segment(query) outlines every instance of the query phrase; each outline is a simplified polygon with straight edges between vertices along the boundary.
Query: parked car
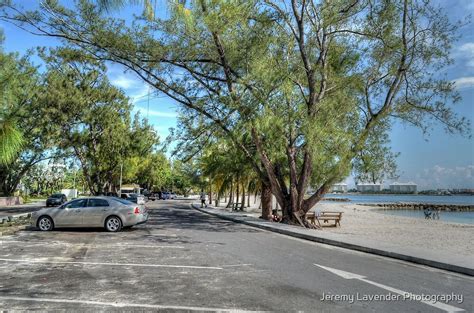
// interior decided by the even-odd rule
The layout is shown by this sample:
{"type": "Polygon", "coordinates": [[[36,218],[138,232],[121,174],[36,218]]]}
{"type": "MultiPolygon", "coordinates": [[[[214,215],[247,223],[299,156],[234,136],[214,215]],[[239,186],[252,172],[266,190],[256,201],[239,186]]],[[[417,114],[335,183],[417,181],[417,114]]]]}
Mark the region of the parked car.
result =
{"type": "Polygon", "coordinates": [[[49,197],[48,197],[46,201],[46,205],[47,207],[52,206],[56,206],[61,205],[66,202],[67,202],[67,198],[66,195],[59,193],[55,194],[53,194],[49,197]]]}
{"type": "Polygon", "coordinates": [[[144,205],[146,203],[145,196],[138,194],[129,194],[129,196],[126,200],[140,205],[144,205]]]}
{"type": "Polygon", "coordinates": [[[161,197],[160,198],[160,193],[152,193],[148,195],[148,200],[154,201],[160,199],[161,197]]]}
{"type": "Polygon", "coordinates": [[[170,199],[176,199],[176,194],[171,192],[163,192],[161,198],[161,199],[165,200],[170,199]]]}
{"type": "Polygon", "coordinates": [[[31,218],[31,225],[37,227],[42,231],[50,231],[57,227],[104,227],[107,231],[114,232],[120,231],[124,227],[131,227],[138,224],[145,223],[148,219],[148,214],[144,206],[135,204],[129,201],[118,198],[108,197],[90,197],[72,200],[58,207],[52,208],[46,208],[32,213],[31,218]]]}

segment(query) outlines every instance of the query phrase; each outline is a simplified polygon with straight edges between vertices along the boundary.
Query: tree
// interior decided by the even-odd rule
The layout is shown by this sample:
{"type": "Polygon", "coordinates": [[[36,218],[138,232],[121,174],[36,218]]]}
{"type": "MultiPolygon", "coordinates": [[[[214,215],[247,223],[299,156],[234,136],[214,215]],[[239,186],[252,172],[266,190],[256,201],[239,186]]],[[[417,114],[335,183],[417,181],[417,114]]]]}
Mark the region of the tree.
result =
{"type": "Polygon", "coordinates": [[[55,125],[50,123],[45,117],[47,109],[39,100],[39,96],[45,91],[42,77],[34,66],[29,62],[28,55],[20,57],[14,54],[7,54],[0,52],[0,103],[0,184],[1,192],[5,195],[12,195],[20,181],[34,165],[55,155],[53,132],[55,125]]]}
{"type": "Polygon", "coordinates": [[[49,92],[45,93],[42,100],[48,107],[48,116],[60,129],[57,134],[60,148],[66,150],[70,150],[79,161],[89,190],[93,194],[99,194],[112,191],[118,181],[120,163],[134,152],[143,152],[151,147],[142,146],[143,139],[149,134],[141,134],[144,128],[149,129],[148,125],[142,124],[136,115],[132,125],[130,115],[131,107],[128,100],[120,90],[112,86],[105,75],[105,70],[99,63],[79,58],[75,62],[71,58],[71,51],[66,50],[55,50],[50,54],[44,57],[47,62],[48,70],[46,77],[46,82],[49,92]]]}
{"type": "Polygon", "coordinates": [[[160,152],[155,152],[144,155],[136,155],[126,160],[124,164],[124,181],[128,183],[137,183],[141,186],[150,191],[163,189],[169,182],[171,175],[171,169],[170,164],[165,155],[160,152]]]}
{"type": "Polygon", "coordinates": [[[367,147],[369,148],[360,151],[354,160],[353,169],[356,182],[361,182],[382,183],[385,178],[392,179],[398,179],[396,159],[399,154],[392,152],[389,146],[389,137],[386,129],[381,129],[381,127],[377,127],[375,131],[371,133],[367,139],[367,147]]]}
{"type": "Polygon", "coordinates": [[[139,20],[129,27],[123,22],[102,17],[99,10],[89,3],[81,1],[76,10],[65,9],[55,2],[43,3],[45,9],[35,12],[24,12],[9,5],[4,6],[2,19],[45,35],[55,36],[87,52],[96,59],[116,62],[134,72],[146,82],[198,116],[204,125],[219,132],[243,152],[264,185],[269,187],[283,210],[285,222],[296,222],[320,200],[333,184],[349,174],[353,161],[362,151],[370,149],[369,138],[379,126],[397,119],[425,129],[434,121],[443,123],[447,131],[465,133],[469,126],[465,119],[455,115],[449,105],[459,100],[452,84],[438,75],[439,70],[449,63],[449,51],[460,25],[451,23],[440,9],[425,1],[301,1],[246,1],[221,2],[200,0],[185,5],[175,4],[170,19],[139,20]],[[309,184],[316,186],[316,192],[306,199],[306,191],[309,184]]]}
{"type": "Polygon", "coordinates": [[[15,95],[18,91],[19,85],[15,77],[22,77],[22,68],[21,61],[14,55],[10,54],[6,54],[2,51],[3,35],[0,31],[0,100],[1,101],[0,108],[0,164],[6,165],[15,158],[20,150],[23,143],[23,139],[22,134],[17,127],[16,122],[11,113],[11,109],[15,100],[15,95]]]}

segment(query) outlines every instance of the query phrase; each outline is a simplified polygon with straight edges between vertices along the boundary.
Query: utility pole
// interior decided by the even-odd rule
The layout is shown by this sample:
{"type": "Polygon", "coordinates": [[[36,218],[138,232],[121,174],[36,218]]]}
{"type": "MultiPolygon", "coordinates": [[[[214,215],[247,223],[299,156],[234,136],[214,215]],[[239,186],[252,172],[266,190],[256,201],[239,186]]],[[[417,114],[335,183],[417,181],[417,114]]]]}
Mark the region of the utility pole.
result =
{"type": "Polygon", "coordinates": [[[77,173],[74,167],[73,168],[74,173],[73,184],[73,188],[75,196],[75,197],[79,196],[77,195],[76,186],[76,173],[77,173]]]}
{"type": "Polygon", "coordinates": [[[122,181],[123,165],[123,160],[120,167],[120,175],[119,190],[119,198],[121,198],[122,181]]]}

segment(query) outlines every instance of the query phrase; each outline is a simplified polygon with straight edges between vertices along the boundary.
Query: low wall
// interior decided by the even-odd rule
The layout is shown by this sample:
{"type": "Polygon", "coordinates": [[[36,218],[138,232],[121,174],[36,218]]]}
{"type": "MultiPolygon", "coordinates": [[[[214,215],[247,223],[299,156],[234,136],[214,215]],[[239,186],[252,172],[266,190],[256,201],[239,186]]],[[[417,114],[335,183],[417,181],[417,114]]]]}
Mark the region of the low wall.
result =
{"type": "Polygon", "coordinates": [[[389,209],[402,209],[423,210],[429,208],[433,210],[437,210],[438,209],[442,211],[456,211],[460,212],[464,211],[468,212],[470,211],[474,211],[474,205],[463,205],[443,204],[439,204],[417,203],[419,204],[411,203],[380,203],[376,204],[362,204],[366,206],[379,207],[389,209]]]}
{"type": "Polygon", "coordinates": [[[15,196],[17,197],[0,197],[0,206],[7,206],[18,205],[23,204],[23,200],[21,197],[15,196]]]}

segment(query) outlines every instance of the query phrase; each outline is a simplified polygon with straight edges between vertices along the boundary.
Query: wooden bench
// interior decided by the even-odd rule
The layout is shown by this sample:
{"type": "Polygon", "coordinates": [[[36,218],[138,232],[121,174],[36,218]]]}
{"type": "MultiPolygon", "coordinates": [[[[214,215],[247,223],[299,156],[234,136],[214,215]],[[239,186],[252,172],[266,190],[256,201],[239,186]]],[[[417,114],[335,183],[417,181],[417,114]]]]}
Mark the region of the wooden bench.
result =
{"type": "Polygon", "coordinates": [[[242,204],[243,203],[232,203],[232,211],[238,211],[242,204]]]}
{"type": "Polygon", "coordinates": [[[323,224],[328,224],[329,221],[334,221],[334,227],[340,226],[340,222],[342,218],[342,213],[344,212],[337,212],[323,211],[318,215],[316,215],[315,212],[310,212],[305,215],[306,219],[311,223],[316,226],[316,221],[319,227],[322,227],[321,222],[322,220],[323,224]]]}

